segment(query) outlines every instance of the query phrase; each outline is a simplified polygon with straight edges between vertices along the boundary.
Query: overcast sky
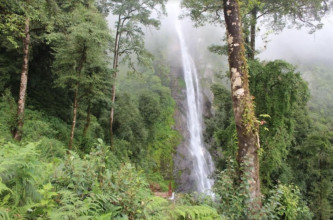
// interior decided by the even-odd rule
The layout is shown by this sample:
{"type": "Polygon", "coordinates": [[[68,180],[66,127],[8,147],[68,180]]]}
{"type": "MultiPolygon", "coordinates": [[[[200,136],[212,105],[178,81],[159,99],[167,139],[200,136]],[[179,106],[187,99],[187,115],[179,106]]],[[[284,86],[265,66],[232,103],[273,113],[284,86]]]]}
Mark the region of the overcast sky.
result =
{"type": "Polygon", "coordinates": [[[265,50],[262,50],[264,47],[260,36],[257,37],[258,41],[261,41],[258,46],[262,51],[259,56],[260,58],[267,59],[285,59],[290,61],[299,62],[310,62],[311,60],[318,61],[322,61],[326,63],[333,63],[333,16],[331,15],[330,17],[323,20],[324,26],[321,30],[319,30],[312,34],[308,34],[309,29],[305,28],[300,30],[294,29],[284,29],[282,33],[276,34],[271,34],[269,37],[270,41],[269,41],[265,50]]]}
{"type": "MultiPolygon", "coordinates": [[[[257,48],[261,53],[257,56],[261,59],[269,60],[282,59],[295,63],[312,62],[312,61],[316,62],[331,63],[333,67],[333,15],[329,15],[331,16],[323,19],[324,27],[312,34],[308,34],[309,29],[303,28],[299,30],[295,29],[289,29],[285,28],[282,32],[269,34],[268,37],[269,42],[265,44],[262,39],[265,34],[264,28],[260,28],[263,30],[257,35],[257,48]]],[[[215,42],[217,43],[222,40],[223,36],[224,27],[216,27],[214,28],[210,25],[204,28],[194,29],[192,23],[186,19],[186,21],[182,21],[185,31],[184,35],[187,35],[188,39],[194,40],[195,37],[198,42],[206,41],[210,44],[215,42]]],[[[161,30],[166,30],[167,28],[169,32],[173,30],[174,23],[180,11],[178,0],[170,0],[167,6],[168,12],[168,18],[163,18],[162,23],[161,30]]],[[[207,48],[202,48],[202,50],[207,50],[207,48]]],[[[206,47],[203,43],[201,45],[206,47]]]]}

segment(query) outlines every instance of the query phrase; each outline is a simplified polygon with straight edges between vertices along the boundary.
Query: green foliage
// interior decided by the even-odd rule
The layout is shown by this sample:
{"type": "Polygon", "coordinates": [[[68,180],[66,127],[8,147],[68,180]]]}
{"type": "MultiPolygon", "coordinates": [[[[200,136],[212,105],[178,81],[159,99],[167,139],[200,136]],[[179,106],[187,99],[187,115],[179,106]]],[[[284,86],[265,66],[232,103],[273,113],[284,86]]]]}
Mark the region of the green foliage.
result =
{"type": "Polygon", "coordinates": [[[59,208],[52,211],[50,215],[51,219],[60,219],[64,218],[72,220],[77,219],[88,219],[92,217],[90,216],[89,215],[89,207],[93,205],[91,204],[90,203],[90,199],[81,200],[78,195],[73,192],[67,190],[63,190],[58,192],[60,199],[59,203],[60,207],[59,208]]]}
{"type": "Polygon", "coordinates": [[[31,209],[33,202],[39,201],[40,197],[38,190],[39,184],[48,178],[48,174],[43,172],[47,166],[38,160],[39,155],[36,149],[37,143],[31,143],[23,147],[10,143],[5,144],[1,142],[0,165],[0,203],[2,207],[8,208],[8,215],[12,217],[16,215],[26,215],[27,211],[31,209]]]}
{"type": "Polygon", "coordinates": [[[227,90],[224,85],[220,84],[213,84],[211,88],[214,96],[214,102],[212,108],[214,112],[213,116],[205,120],[206,127],[204,135],[205,141],[211,145],[211,149],[215,162],[215,164],[218,169],[222,169],[226,168],[226,158],[235,157],[238,148],[237,143],[238,143],[235,125],[233,117],[232,104],[230,97],[231,96],[230,91],[227,90]]]}
{"type": "MultiPolygon", "coordinates": [[[[227,163],[226,158],[235,156],[238,149],[229,90],[218,84],[212,86],[214,97],[213,116],[206,120],[205,140],[211,144],[217,168],[223,170],[218,176],[216,182],[215,201],[199,195],[179,195],[173,202],[151,195],[148,185],[156,185],[166,191],[170,182],[174,189],[173,152],[180,139],[178,132],[173,129],[175,104],[170,91],[170,69],[163,58],[159,57],[153,63],[152,56],[144,47],[144,27],[159,27],[159,20],[152,17],[152,11],[164,12],[164,0],[154,1],[98,1],[100,11],[108,11],[122,18],[123,26],[116,22],[115,31],[121,33],[119,52],[123,66],[116,70],[110,70],[109,48],[112,41],[105,19],[97,9],[93,0],[69,1],[48,0],[16,1],[3,0],[0,4],[0,64],[0,180],[0,219],[245,219],[249,213],[246,174],[240,182],[234,162],[227,163]],[[11,131],[15,124],[16,98],[19,85],[19,74],[21,67],[21,42],[24,20],[30,17],[32,42],[30,48],[28,92],[22,144],[11,144],[11,131]],[[119,95],[116,99],[114,129],[116,150],[113,154],[101,138],[108,137],[111,84],[111,77],[117,70],[119,74],[119,95]],[[71,120],[70,112],[74,94],[77,88],[79,100],[75,146],[75,152],[66,152],[64,145],[68,138],[71,120]],[[135,72],[141,74],[126,76],[123,72],[135,72]]],[[[309,105],[318,112],[315,123],[310,121],[306,108],[309,95],[307,86],[292,66],[282,61],[265,63],[254,62],[250,64],[251,74],[251,91],[257,103],[257,114],[263,123],[260,127],[261,139],[261,175],[263,182],[265,198],[260,216],[264,219],[311,219],[312,215],[302,199],[304,195],[316,219],[330,219],[332,214],[332,139],[329,96],[323,95],[319,97],[322,88],[329,88],[329,81],[310,84],[316,93],[318,104],[309,105]]],[[[189,14],[200,22],[215,21],[216,15],[220,17],[221,2],[185,0],[184,7],[196,6],[189,14]],[[211,10],[215,12],[206,17],[211,10]]],[[[285,11],[273,11],[280,18],[291,12],[297,13],[300,1],[295,1],[295,5],[283,1],[285,11]]],[[[247,11],[257,7],[262,11],[276,5],[250,0],[247,5],[247,11]]],[[[323,12],[320,2],[303,1],[315,11],[304,11],[301,16],[323,12]]],[[[210,49],[220,54],[225,53],[225,47],[213,45],[210,49]]],[[[180,87],[185,86],[184,81],[178,78],[180,87]]],[[[319,74],[322,70],[311,70],[319,74]]]]}
{"type": "Polygon", "coordinates": [[[69,86],[71,88],[78,80],[82,86],[90,87],[88,86],[93,83],[95,90],[105,84],[104,77],[102,81],[100,74],[104,72],[107,64],[105,51],[108,46],[108,42],[110,39],[106,23],[102,16],[97,12],[95,8],[87,8],[82,6],[76,8],[70,15],[70,21],[71,26],[67,28],[66,33],[52,33],[51,35],[55,37],[55,41],[53,43],[53,48],[55,51],[55,61],[53,65],[55,69],[55,72],[60,76],[57,80],[57,85],[61,87],[69,86]],[[81,61],[83,70],[79,73],[77,71],[81,61]]]}
{"type": "Polygon", "coordinates": [[[148,127],[150,127],[156,123],[157,123],[159,118],[160,118],[161,112],[160,114],[160,109],[158,97],[155,96],[149,93],[143,93],[139,98],[139,109],[144,121],[148,127]]]}
{"type": "Polygon", "coordinates": [[[147,206],[147,211],[148,215],[147,219],[154,220],[164,220],[175,219],[180,220],[195,219],[200,220],[217,219],[221,219],[215,208],[214,208],[203,203],[194,205],[195,204],[185,204],[177,198],[174,204],[170,204],[167,200],[157,197],[151,197],[147,206]]]}
{"type": "Polygon", "coordinates": [[[173,181],[173,163],[172,156],[179,139],[178,133],[172,129],[175,104],[169,88],[169,69],[162,58],[151,69],[152,56],[144,49],[142,25],[158,27],[159,21],[150,15],[153,10],[160,10],[163,14],[165,1],[145,1],[146,8],[137,1],[111,2],[115,14],[123,13],[124,6],[132,16],[121,29],[123,35],[120,51],[125,61],[129,61],[129,68],[136,69],[138,65],[143,75],[141,80],[134,79],[122,82],[119,88],[130,85],[118,98],[116,103],[115,140],[117,150],[114,155],[100,138],[106,137],[109,122],[106,114],[111,106],[109,98],[110,93],[111,75],[115,72],[110,70],[107,49],[112,41],[104,18],[97,10],[93,0],[75,1],[38,0],[26,2],[15,2],[5,1],[0,3],[0,8],[5,10],[6,14],[1,14],[1,40],[0,67],[2,73],[0,87],[1,98],[0,105],[0,140],[2,146],[0,150],[0,218],[17,219],[134,219],[149,217],[146,207],[151,196],[147,182],[156,182],[166,188],[168,183],[173,181]],[[27,16],[31,19],[31,42],[30,49],[28,91],[22,145],[7,143],[11,138],[11,130],[15,122],[16,103],[12,96],[17,97],[21,56],[18,52],[21,45],[23,22],[27,16]],[[79,99],[75,147],[75,152],[66,152],[64,145],[68,138],[71,120],[70,111],[74,93],[77,89],[79,99]],[[133,62],[133,52],[138,56],[138,62],[133,62]],[[141,87],[137,91],[132,90],[135,86],[141,87]]]}
{"type": "Polygon", "coordinates": [[[111,189],[113,194],[115,198],[115,202],[122,207],[122,212],[126,214],[130,219],[137,219],[145,216],[144,209],[148,201],[146,196],[149,195],[148,184],[145,179],[142,175],[142,171],[140,172],[136,172],[134,167],[129,164],[125,164],[120,167],[119,171],[113,174],[111,178],[113,187],[111,189]]]}
{"type": "MultiPolygon", "coordinates": [[[[219,212],[221,212],[223,217],[227,219],[245,219],[249,215],[251,211],[247,205],[246,201],[250,200],[249,199],[249,194],[248,187],[249,189],[248,181],[239,181],[238,176],[237,165],[235,161],[230,160],[227,164],[227,168],[221,172],[217,175],[217,179],[214,186],[214,191],[217,197],[219,205],[219,212]]],[[[249,178],[246,174],[243,175],[243,179],[249,178]]]]}
{"type": "Polygon", "coordinates": [[[152,16],[152,13],[155,12],[159,15],[165,13],[165,5],[166,0],[153,0],[141,1],[129,0],[125,1],[111,0],[105,4],[107,11],[109,11],[117,18],[115,22],[114,29],[116,33],[116,39],[113,58],[116,59],[117,64],[113,68],[118,68],[118,58],[122,57],[124,63],[127,63],[134,73],[137,72],[136,65],[138,63],[144,66],[150,66],[152,55],[144,48],[144,34],[143,27],[159,27],[160,21],[152,16]]]}
{"type": "Polygon", "coordinates": [[[280,218],[289,219],[312,219],[313,216],[308,207],[304,203],[301,199],[301,194],[297,186],[289,185],[284,185],[280,184],[268,194],[270,195],[265,202],[262,210],[263,214],[263,219],[282,219],[280,218]]]}
{"type": "MultiPolygon", "coordinates": [[[[270,118],[265,118],[261,117],[260,135],[261,147],[263,151],[261,159],[261,176],[264,186],[270,186],[273,180],[279,179],[288,174],[288,168],[284,165],[293,143],[299,138],[303,136],[309,124],[308,114],[306,108],[307,101],[309,100],[309,90],[307,85],[301,77],[299,73],[295,73],[295,67],[283,61],[277,61],[265,63],[261,63],[254,61],[250,63],[250,73],[251,77],[250,86],[251,94],[255,97],[256,107],[256,114],[259,115],[265,114],[270,116],[270,118]]],[[[285,178],[290,180],[290,176],[285,178]]]]}
{"type": "Polygon", "coordinates": [[[58,118],[51,116],[49,116],[43,112],[40,112],[35,110],[33,111],[29,109],[26,109],[25,114],[25,125],[23,129],[23,133],[24,137],[23,140],[36,141],[40,140],[44,137],[51,138],[61,141],[65,142],[67,140],[67,136],[66,131],[67,131],[69,127],[67,126],[65,122],[64,122],[58,118]]]}
{"type": "Polygon", "coordinates": [[[172,156],[180,138],[178,132],[173,129],[174,124],[174,120],[173,116],[175,107],[175,102],[172,97],[170,89],[165,86],[170,81],[169,77],[170,69],[166,66],[165,62],[162,58],[158,57],[156,62],[154,62],[155,72],[145,68],[141,68],[142,75],[130,76],[119,75],[120,86],[115,108],[114,134],[116,135],[116,141],[121,141],[122,149],[117,149],[117,154],[123,155],[144,169],[151,184],[158,184],[162,189],[166,190],[170,181],[173,182],[173,160],[172,156]],[[146,160],[147,156],[152,160],[146,160]]]}
{"type": "MultiPolygon", "coordinates": [[[[325,126],[331,122],[325,119],[325,124],[319,121],[312,121],[308,112],[307,105],[309,98],[309,90],[307,85],[291,65],[282,61],[277,61],[265,63],[255,61],[250,63],[250,71],[251,77],[250,88],[256,102],[256,112],[260,124],[260,136],[261,146],[260,151],[261,165],[262,193],[273,200],[279,200],[278,204],[284,204],[279,208],[271,204],[264,207],[272,207],[266,217],[269,219],[274,218],[278,219],[290,214],[289,219],[312,219],[311,215],[301,198],[306,198],[306,203],[314,214],[314,218],[329,219],[332,201],[332,184],[332,175],[327,171],[332,169],[331,147],[330,130],[325,126]],[[274,193],[279,197],[270,196],[277,186],[283,193],[274,193]],[[294,201],[298,204],[296,209],[290,204],[287,200],[294,201]],[[281,213],[289,208],[295,213],[281,213]],[[283,200],[288,194],[292,195],[289,199],[283,200]],[[298,187],[289,186],[292,182],[298,187]]],[[[217,193],[224,196],[220,203],[229,202],[225,207],[230,207],[227,212],[241,218],[240,213],[246,214],[244,203],[246,199],[243,194],[239,193],[241,190],[236,171],[227,168],[232,165],[226,164],[225,158],[229,157],[234,158],[237,151],[237,139],[232,119],[230,96],[229,92],[221,85],[215,85],[211,88],[214,95],[214,116],[206,120],[205,140],[211,144],[217,162],[215,166],[223,171],[223,178],[218,178],[216,185],[221,185],[221,192],[217,193]]],[[[265,203],[269,204],[269,198],[265,203]]]]}
{"type": "Polygon", "coordinates": [[[15,114],[17,107],[17,105],[9,90],[6,90],[3,95],[0,99],[0,128],[1,138],[8,140],[12,139],[11,138],[11,130],[12,132],[15,125],[16,119],[16,114],[15,114]]]}
{"type": "Polygon", "coordinates": [[[0,213],[3,218],[10,218],[14,216],[23,216],[28,218],[53,219],[65,218],[66,219],[102,219],[108,216],[111,218],[118,218],[126,216],[130,219],[144,218],[147,214],[146,207],[150,193],[149,192],[148,185],[142,171],[137,171],[131,164],[126,164],[120,165],[116,158],[112,155],[107,146],[100,140],[93,151],[83,159],[73,152],[66,156],[63,161],[54,161],[53,163],[43,162],[38,159],[40,155],[36,148],[39,143],[31,143],[25,146],[18,146],[10,143],[3,145],[0,151],[0,206],[2,207],[0,213]],[[43,171],[44,175],[40,175],[43,171]]]}
{"type": "Polygon", "coordinates": [[[315,215],[315,219],[329,219],[332,215],[331,211],[332,209],[332,204],[333,186],[332,181],[333,177],[331,172],[333,164],[332,156],[333,149],[331,137],[331,133],[323,131],[312,131],[302,143],[303,144],[296,147],[289,159],[289,163],[295,168],[294,175],[295,182],[302,188],[300,188],[309,200],[309,206],[315,215]]]}
{"type": "MultiPolygon", "coordinates": [[[[247,219],[251,211],[248,204],[249,196],[249,186],[248,184],[250,176],[245,173],[242,178],[247,181],[239,181],[236,167],[236,163],[230,160],[226,169],[220,173],[214,187],[216,195],[220,205],[219,210],[224,218],[229,219],[247,219]]],[[[308,207],[303,200],[299,188],[293,185],[287,185],[279,184],[267,193],[265,200],[263,200],[263,206],[256,218],[261,219],[312,219],[313,216],[308,207]]]]}
{"type": "Polygon", "coordinates": [[[189,219],[207,220],[210,219],[220,219],[220,217],[214,208],[207,206],[203,206],[205,205],[201,206],[176,206],[170,213],[170,218],[182,220],[183,218],[184,220],[189,219]]]}

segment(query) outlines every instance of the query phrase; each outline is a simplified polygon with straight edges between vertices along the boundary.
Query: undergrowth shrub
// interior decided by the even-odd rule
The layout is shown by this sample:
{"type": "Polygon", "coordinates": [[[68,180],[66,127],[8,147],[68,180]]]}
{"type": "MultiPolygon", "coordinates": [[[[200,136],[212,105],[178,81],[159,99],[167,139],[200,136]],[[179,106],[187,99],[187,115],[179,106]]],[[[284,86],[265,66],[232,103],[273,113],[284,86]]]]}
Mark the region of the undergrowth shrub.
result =
{"type": "MultiPolygon", "coordinates": [[[[218,174],[214,187],[217,202],[219,205],[219,211],[224,219],[246,219],[253,214],[249,208],[248,202],[249,200],[249,190],[248,182],[249,176],[245,171],[242,177],[242,181],[239,181],[238,174],[236,168],[236,163],[230,159],[226,169],[218,174]]],[[[253,218],[258,219],[284,219],[292,220],[305,219],[303,220],[312,219],[312,214],[302,199],[299,189],[296,186],[279,184],[276,188],[270,190],[265,199],[263,199],[263,206],[259,213],[253,218]]]]}
{"type": "Polygon", "coordinates": [[[63,148],[54,140],[45,138],[41,142],[31,143],[21,146],[0,140],[0,219],[119,219],[132,219],[145,218],[146,199],[150,193],[147,183],[142,171],[138,171],[131,165],[127,163],[121,165],[116,157],[110,151],[108,147],[99,139],[91,153],[82,158],[74,152],[64,155],[63,148]],[[58,157],[52,157],[51,153],[56,153],[58,157]],[[52,147],[47,145],[54,142],[52,147]]]}
{"type": "Polygon", "coordinates": [[[53,139],[44,138],[39,142],[19,145],[0,140],[0,219],[66,219],[70,220],[83,219],[106,220],[112,219],[116,220],[125,219],[133,220],[140,219],[220,219],[216,209],[209,206],[209,201],[197,195],[193,196],[180,196],[176,205],[164,199],[152,196],[143,170],[139,170],[129,163],[121,164],[102,140],[98,140],[93,147],[91,153],[80,156],[73,152],[65,153],[65,148],[58,142],[53,139]]]}
{"type": "Polygon", "coordinates": [[[41,138],[46,137],[59,140],[60,141],[67,142],[68,136],[69,126],[65,122],[58,118],[51,116],[49,116],[42,112],[36,110],[26,109],[25,112],[25,116],[23,130],[23,141],[27,140],[32,141],[39,141],[41,138]]]}
{"type": "Polygon", "coordinates": [[[148,199],[147,199],[150,194],[149,188],[145,178],[142,171],[136,171],[132,165],[127,163],[122,165],[118,171],[113,173],[110,177],[110,189],[115,198],[114,203],[122,207],[122,212],[130,219],[139,219],[145,217],[145,210],[148,199]]]}
{"type": "Polygon", "coordinates": [[[41,156],[41,159],[46,162],[50,162],[56,160],[57,158],[60,159],[64,158],[66,154],[66,148],[63,142],[60,141],[56,139],[46,138],[48,137],[44,137],[42,138],[41,138],[38,145],[37,144],[37,149],[39,152],[41,156]]]}
{"type": "Polygon", "coordinates": [[[301,193],[297,186],[292,185],[288,185],[278,184],[275,188],[271,190],[266,200],[262,209],[263,219],[275,219],[298,220],[308,220],[312,219],[313,215],[308,207],[305,203],[301,198],[301,193]]]}
{"type": "Polygon", "coordinates": [[[216,209],[204,203],[196,205],[192,205],[190,204],[186,205],[181,203],[184,203],[184,199],[181,195],[177,195],[176,200],[171,202],[159,197],[151,197],[148,203],[147,208],[147,212],[148,214],[147,219],[152,220],[168,220],[172,219],[177,220],[188,220],[192,219],[201,220],[208,220],[221,219],[221,217],[218,213],[216,209]]]}
{"type": "Polygon", "coordinates": [[[12,218],[20,216],[24,217],[27,215],[27,211],[30,210],[34,203],[40,199],[40,195],[38,191],[39,184],[43,182],[47,177],[48,173],[44,173],[46,166],[39,159],[39,154],[36,150],[37,143],[30,143],[23,147],[10,143],[2,144],[0,151],[0,207],[4,207],[7,211],[9,216],[12,218]]]}
{"type": "Polygon", "coordinates": [[[12,136],[11,132],[14,129],[16,121],[16,117],[17,105],[9,90],[6,90],[3,95],[0,99],[0,137],[6,140],[11,140],[12,136]]]}

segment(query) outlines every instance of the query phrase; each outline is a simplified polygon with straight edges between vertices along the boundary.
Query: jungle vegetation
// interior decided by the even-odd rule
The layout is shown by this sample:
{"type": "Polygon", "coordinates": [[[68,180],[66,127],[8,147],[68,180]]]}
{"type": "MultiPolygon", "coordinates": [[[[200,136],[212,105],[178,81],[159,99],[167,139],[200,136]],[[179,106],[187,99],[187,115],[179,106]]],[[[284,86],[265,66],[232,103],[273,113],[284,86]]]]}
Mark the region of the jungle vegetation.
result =
{"type": "Polygon", "coordinates": [[[1,0],[0,5],[0,219],[131,219],[311,219],[328,220],[333,218],[333,153],[332,66],[303,66],[299,68],[283,60],[265,61],[256,58],[255,37],[259,17],[267,17],[276,30],[284,28],[288,19],[292,25],[306,25],[313,31],[321,27],[321,17],[331,9],[332,2],[324,0],[307,1],[301,0],[286,1],[250,0],[246,1],[182,0],[185,14],[200,26],[209,23],[224,25],[229,34],[226,38],[227,46],[213,45],[210,50],[220,55],[228,55],[230,66],[228,86],[221,79],[209,86],[213,96],[211,112],[205,119],[204,137],[216,165],[214,197],[192,193],[179,193],[175,201],[155,196],[152,191],[167,192],[170,184],[176,190],[173,156],[183,137],[174,129],[175,121],[174,112],[178,108],[173,93],[179,89],[172,86],[171,67],[166,58],[168,44],[149,52],[145,46],[145,28],[159,28],[161,16],[165,16],[165,0],[33,0],[23,1],[1,0]],[[115,23],[107,24],[107,16],[114,16],[115,23]],[[310,76],[311,82],[304,81],[303,74],[310,76]],[[244,98],[239,99],[239,89],[243,89],[244,98]],[[242,76],[241,85],[237,79],[238,73],[242,76]],[[234,30],[233,23],[242,20],[234,30]]]}

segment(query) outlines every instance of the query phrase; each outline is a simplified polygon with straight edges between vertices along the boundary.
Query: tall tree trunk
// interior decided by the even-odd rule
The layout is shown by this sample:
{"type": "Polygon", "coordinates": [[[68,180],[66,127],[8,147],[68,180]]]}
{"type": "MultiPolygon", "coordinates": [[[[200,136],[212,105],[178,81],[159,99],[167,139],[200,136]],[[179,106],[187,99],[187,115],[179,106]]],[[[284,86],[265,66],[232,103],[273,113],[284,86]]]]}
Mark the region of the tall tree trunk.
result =
{"type": "Polygon", "coordinates": [[[70,135],[69,145],[68,146],[68,150],[72,150],[73,141],[75,132],[76,121],[77,117],[78,98],[78,95],[79,83],[77,83],[76,86],[74,94],[73,112],[72,123],[70,135]]]}
{"type": "Polygon", "coordinates": [[[29,18],[26,18],[25,22],[25,26],[24,30],[25,36],[23,39],[23,61],[21,74],[20,89],[18,102],[17,117],[17,124],[13,135],[16,140],[20,141],[22,136],[22,130],[24,122],[24,115],[25,105],[26,95],[28,76],[29,51],[30,41],[30,22],[29,18]]]}
{"type": "Polygon", "coordinates": [[[83,66],[86,61],[86,52],[87,48],[85,44],[84,47],[83,46],[81,57],[79,61],[78,65],[76,69],[77,78],[77,82],[75,85],[74,97],[73,110],[73,117],[70,135],[70,138],[68,146],[68,150],[72,150],[72,148],[74,137],[76,124],[77,114],[78,103],[79,99],[78,95],[80,84],[80,77],[83,66]]]}
{"type": "Polygon", "coordinates": [[[89,98],[89,101],[87,109],[86,124],[85,122],[83,133],[83,137],[85,137],[89,128],[91,120],[91,102],[89,98]]]}
{"type": "Polygon", "coordinates": [[[255,8],[251,11],[251,15],[250,28],[251,26],[250,35],[250,48],[249,59],[254,60],[255,55],[256,39],[256,33],[257,15],[257,8],[255,8]]]}
{"type": "Polygon", "coordinates": [[[116,82],[118,67],[119,50],[120,36],[121,38],[120,27],[120,16],[119,16],[117,32],[116,31],[116,36],[114,48],[114,52],[113,69],[115,72],[113,73],[113,77],[112,94],[112,104],[110,112],[110,141],[111,149],[115,148],[114,147],[113,132],[114,111],[114,106],[116,94],[116,82]]]}
{"type": "Polygon", "coordinates": [[[231,84],[232,98],[238,141],[238,149],[237,160],[239,165],[243,167],[241,175],[248,177],[246,181],[249,185],[250,206],[249,209],[252,210],[252,216],[249,216],[249,219],[254,219],[255,214],[259,211],[261,204],[260,182],[259,175],[259,165],[258,150],[260,146],[259,142],[258,125],[254,112],[254,107],[252,98],[249,89],[247,62],[245,56],[245,51],[241,25],[241,20],[239,4],[239,0],[223,0],[224,12],[227,35],[231,84]]]}

